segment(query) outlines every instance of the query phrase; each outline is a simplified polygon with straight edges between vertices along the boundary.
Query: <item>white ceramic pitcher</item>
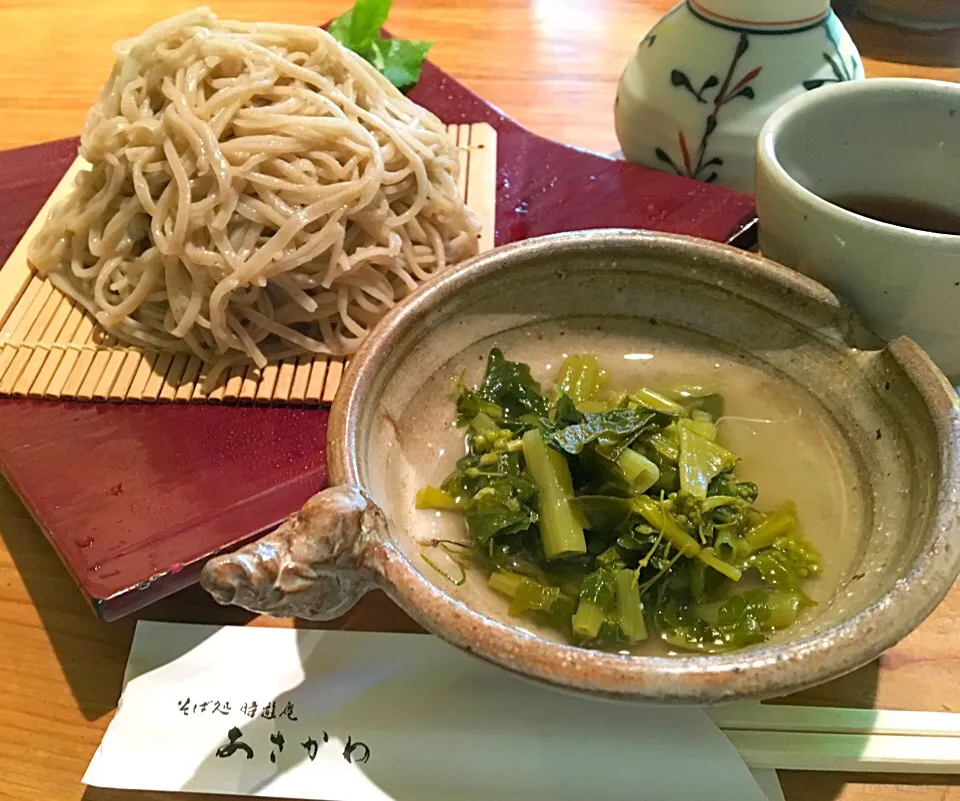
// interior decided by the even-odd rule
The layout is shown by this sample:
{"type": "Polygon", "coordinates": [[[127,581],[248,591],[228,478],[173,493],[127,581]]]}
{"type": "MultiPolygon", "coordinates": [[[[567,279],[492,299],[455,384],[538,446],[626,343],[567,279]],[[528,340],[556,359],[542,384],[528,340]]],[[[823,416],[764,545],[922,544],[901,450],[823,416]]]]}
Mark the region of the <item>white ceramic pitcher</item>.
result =
{"type": "Polygon", "coordinates": [[[669,12],[642,40],[621,77],[615,108],[616,129],[625,158],[640,164],[748,192],[753,190],[756,140],[762,125],[775,109],[790,98],[826,84],[864,78],[863,65],[855,45],[826,0],[686,0],[669,12]]]}

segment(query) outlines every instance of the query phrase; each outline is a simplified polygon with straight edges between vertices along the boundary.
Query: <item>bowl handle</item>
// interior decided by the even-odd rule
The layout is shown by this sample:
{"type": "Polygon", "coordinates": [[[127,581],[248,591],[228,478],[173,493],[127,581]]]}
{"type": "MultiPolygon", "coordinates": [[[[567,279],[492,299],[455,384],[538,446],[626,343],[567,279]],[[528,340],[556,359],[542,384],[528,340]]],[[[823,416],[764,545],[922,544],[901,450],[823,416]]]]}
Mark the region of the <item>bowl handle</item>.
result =
{"type": "Polygon", "coordinates": [[[273,531],[234,552],[213,557],[203,567],[200,579],[201,586],[222,605],[236,605],[251,611],[281,617],[296,617],[313,620],[331,620],[344,614],[368,591],[376,587],[385,530],[385,518],[380,510],[361,488],[342,486],[325,489],[315,495],[273,531]]]}

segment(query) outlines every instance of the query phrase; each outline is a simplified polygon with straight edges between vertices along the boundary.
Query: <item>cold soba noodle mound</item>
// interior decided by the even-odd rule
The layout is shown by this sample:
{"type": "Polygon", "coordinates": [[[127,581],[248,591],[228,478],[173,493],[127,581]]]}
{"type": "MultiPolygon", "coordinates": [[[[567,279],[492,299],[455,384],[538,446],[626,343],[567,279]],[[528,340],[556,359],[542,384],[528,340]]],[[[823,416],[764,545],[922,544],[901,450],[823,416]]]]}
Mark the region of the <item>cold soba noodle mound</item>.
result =
{"type": "Polygon", "coordinates": [[[90,312],[106,330],[124,342],[192,354],[221,365],[249,357],[260,367],[269,359],[302,353],[350,354],[372,326],[396,302],[437,271],[476,252],[478,226],[458,194],[458,155],[442,124],[432,114],[405,98],[369,64],[318,28],[223,21],[204,8],[158,24],[136,39],[120,44],[116,66],[87,120],[79,151],[93,167],[79,175],[72,195],[54,211],[29,251],[32,264],[90,312]]]}

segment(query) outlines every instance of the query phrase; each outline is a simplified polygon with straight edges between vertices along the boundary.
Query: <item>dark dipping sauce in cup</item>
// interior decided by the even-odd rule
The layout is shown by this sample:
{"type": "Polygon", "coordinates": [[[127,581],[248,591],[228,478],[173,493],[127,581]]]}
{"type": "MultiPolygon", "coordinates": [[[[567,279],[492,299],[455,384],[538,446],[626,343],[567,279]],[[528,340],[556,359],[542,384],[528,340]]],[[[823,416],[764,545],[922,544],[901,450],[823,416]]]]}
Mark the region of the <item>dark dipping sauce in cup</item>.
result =
{"type": "Polygon", "coordinates": [[[880,195],[858,194],[847,194],[829,199],[832,203],[854,213],[880,222],[921,231],[943,234],[960,235],[960,211],[918,200],[880,195]]]}

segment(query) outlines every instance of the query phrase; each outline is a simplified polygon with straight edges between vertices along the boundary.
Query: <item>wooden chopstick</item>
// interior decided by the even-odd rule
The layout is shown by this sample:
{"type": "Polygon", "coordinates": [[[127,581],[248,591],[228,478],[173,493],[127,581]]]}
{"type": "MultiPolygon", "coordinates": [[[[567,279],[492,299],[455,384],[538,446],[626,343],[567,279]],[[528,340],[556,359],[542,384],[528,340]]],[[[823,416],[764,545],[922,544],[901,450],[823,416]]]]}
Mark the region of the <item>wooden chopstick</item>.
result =
{"type": "Polygon", "coordinates": [[[708,708],[707,713],[737,749],[749,767],[756,769],[769,769],[936,774],[960,774],[960,715],[956,713],[767,705],[744,703],[708,708]]]}
{"type": "Polygon", "coordinates": [[[730,730],[838,734],[880,735],[922,737],[960,737],[960,714],[948,712],[909,711],[793,706],[771,704],[744,703],[714,707],[707,710],[712,720],[724,731],[730,730]]]}
{"type": "Polygon", "coordinates": [[[924,774],[960,774],[960,738],[948,737],[839,734],[723,730],[750,768],[847,772],[914,773],[924,774]]]}

